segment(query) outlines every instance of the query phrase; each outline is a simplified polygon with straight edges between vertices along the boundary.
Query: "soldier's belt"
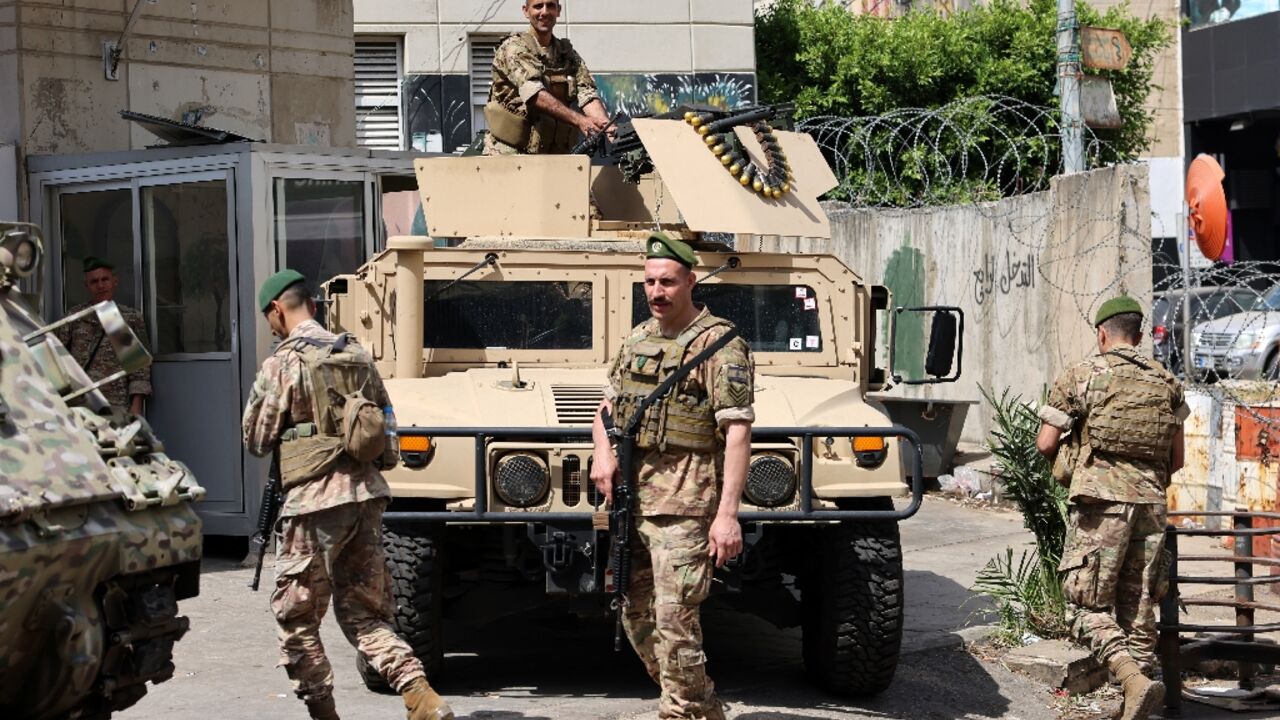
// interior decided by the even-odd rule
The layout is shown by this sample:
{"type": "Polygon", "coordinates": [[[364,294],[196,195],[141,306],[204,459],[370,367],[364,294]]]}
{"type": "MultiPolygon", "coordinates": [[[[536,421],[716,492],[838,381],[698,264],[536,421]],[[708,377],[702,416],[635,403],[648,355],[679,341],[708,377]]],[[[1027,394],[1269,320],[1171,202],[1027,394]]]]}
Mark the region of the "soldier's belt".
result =
{"type": "Polygon", "coordinates": [[[301,423],[287,429],[282,432],[280,437],[282,441],[292,441],[304,438],[312,437],[318,434],[318,426],[312,422],[307,423],[301,423]]]}

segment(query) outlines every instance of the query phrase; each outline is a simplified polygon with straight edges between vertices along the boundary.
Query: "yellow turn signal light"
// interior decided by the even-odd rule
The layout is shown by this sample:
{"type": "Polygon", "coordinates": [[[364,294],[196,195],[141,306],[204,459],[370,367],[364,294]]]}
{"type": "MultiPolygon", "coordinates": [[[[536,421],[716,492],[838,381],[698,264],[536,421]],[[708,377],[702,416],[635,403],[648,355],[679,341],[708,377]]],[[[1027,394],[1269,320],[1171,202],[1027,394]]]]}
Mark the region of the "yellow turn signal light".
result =
{"type": "Polygon", "coordinates": [[[862,436],[852,438],[852,444],[854,452],[879,452],[884,450],[886,446],[886,442],[884,437],[872,436],[862,436]]]}
{"type": "Polygon", "coordinates": [[[432,442],[431,438],[424,436],[401,436],[399,439],[399,448],[402,453],[408,452],[415,453],[426,453],[430,451],[432,447],[432,442]]]}

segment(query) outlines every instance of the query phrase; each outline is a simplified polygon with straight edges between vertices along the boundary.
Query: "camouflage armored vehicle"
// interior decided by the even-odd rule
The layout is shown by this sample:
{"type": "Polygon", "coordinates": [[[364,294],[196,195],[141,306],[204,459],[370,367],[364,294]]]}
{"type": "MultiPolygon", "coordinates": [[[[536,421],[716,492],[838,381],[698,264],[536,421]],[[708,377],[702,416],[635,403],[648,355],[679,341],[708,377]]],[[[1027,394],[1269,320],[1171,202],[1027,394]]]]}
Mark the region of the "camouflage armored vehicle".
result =
{"type": "MultiPolygon", "coordinates": [[[[44,326],[26,304],[17,284],[38,271],[42,248],[38,229],[24,223],[0,223],[0,718],[103,718],[138,701],[146,692],[146,682],[161,682],[173,676],[172,649],[188,628],[187,618],[178,615],[177,602],[198,594],[202,526],[190,504],[205,494],[185,466],[169,457],[145,419],[112,411],[97,387],[50,331],[59,325],[44,326]]],[[[106,301],[90,309],[103,326],[103,352],[115,352],[127,372],[143,367],[151,361],[114,304],[106,301]]]]}
{"type": "MultiPolygon", "coordinates": [[[[441,665],[441,621],[479,622],[538,605],[556,612],[607,612],[608,536],[592,528],[591,515],[603,502],[588,480],[592,451],[589,427],[602,400],[608,366],[633,326],[650,317],[642,287],[645,237],[657,226],[699,247],[695,299],[736,325],[752,347],[756,365],[756,422],[742,513],[746,551],[719,574],[712,600],[758,614],[781,626],[803,627],[803,661],[815,682],[838,693],[873,694],[887,687],[897,666],[903,622],[903,569],[897,522],[913,514],[920,503],[919,441],[865,395],[886,385],[886,368],[877,367],[876,335],[895,314],[886,288],[871,286],[833,256],[750,252],[750,233],[830,237],[829,223],[816,198],[836,185],[834,176],[809,136],[730,122],[709,114],[696,126],[677,120],[636,120],[620,137],[630,135],[633,148],[618,165],[583,156],[420,158],[416,167],[431,238],[400,237],[356,273],[326,283],[330,325],[356,335],[380,363],[399,423],[402,464],[386,473],[395,497],[386,517],[388,559],[395,582],[398,627],[432,671],[441,665]],[[758,188],[743,180],[744,152],[760,167],[775,166],[758,188]],[[710,232],[738,234],[738,249],[708,239],[710,232]],[[730,131],[738,140],[727,163],[725,134],[730,131]]],[[[934,318],[930,372],[949,374],[957,332],[949,309],[934,318]]],[[[371,688],[381,685],[376,673],[363,672],[371,688]]]]}

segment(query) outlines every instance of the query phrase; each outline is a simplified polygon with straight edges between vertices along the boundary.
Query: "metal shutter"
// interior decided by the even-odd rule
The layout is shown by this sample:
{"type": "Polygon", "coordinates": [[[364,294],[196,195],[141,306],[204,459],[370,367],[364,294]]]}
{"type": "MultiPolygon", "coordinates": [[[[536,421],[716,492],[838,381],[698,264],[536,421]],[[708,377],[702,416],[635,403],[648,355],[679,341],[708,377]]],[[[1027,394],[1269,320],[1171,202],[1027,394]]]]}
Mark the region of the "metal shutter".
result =
{"type": "Polygon", "coordinates": [[[470,61],[469,68],[473,134],[487,128],[484,117],[483,109],[488,100],[492,77],[492,65],[497,47],[505,36],[473,35],[470,39],[470,61]]]}
{"type": "Polygon", "coordinates": [[[358,146],[388,150],[400,150],[404,148],[401,118],[401,45],[399,40],[356,40],[354,62],[355,67],[354,80],[356,104],[356,138],[358,146]]]}

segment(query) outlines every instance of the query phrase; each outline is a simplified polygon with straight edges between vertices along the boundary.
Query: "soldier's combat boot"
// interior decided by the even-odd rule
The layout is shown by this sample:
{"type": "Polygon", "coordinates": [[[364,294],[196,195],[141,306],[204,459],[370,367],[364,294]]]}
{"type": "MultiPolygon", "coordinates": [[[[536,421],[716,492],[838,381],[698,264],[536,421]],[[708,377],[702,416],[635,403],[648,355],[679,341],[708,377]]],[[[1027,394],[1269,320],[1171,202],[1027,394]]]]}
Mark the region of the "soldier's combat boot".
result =
{"type": "Polygon", "coordinates": [[[306,704],[310,717],[314,720],[340,720],[336,710],[335,702],[332,696],[328,696],[317,700],[307,700],[306,704]]]}
{"type": "Polygon", "coordinates": [[[447,702],[430,687],[425,677],[418,677],[409,683],[401,692],[406,707],[408,720],[454,720],[455,717],[447,702]]]}
{"type": "Polygon", "coordinates": [[[1119,716],[1122,720],[1147,720],[1150,714],[1157,706],[1164,694],[1165,688],[1161,682],[1151,680],[1143,674],[1139,665],[1126,651],[1112,659],[1109,663],[1110,669],[1122,686],[1124,694],[1122,710],[1119,716]]]}

